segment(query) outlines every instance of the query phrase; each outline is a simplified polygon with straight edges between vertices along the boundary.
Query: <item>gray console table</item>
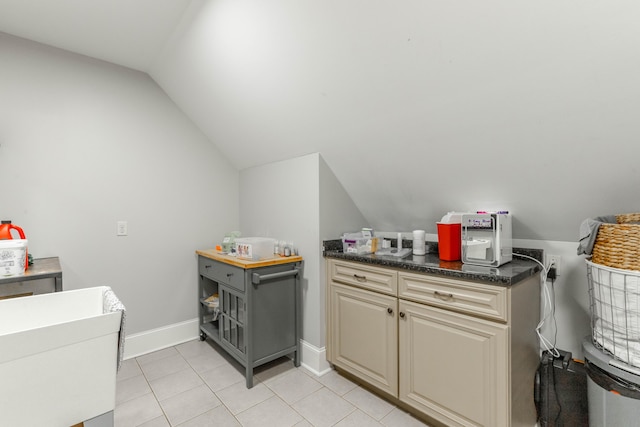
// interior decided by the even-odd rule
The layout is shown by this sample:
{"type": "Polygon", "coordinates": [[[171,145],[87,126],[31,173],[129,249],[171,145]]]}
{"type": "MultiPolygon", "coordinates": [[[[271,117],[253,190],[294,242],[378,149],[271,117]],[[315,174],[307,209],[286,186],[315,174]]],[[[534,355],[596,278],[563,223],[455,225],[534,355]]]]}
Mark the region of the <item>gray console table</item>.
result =
{"type": "Polygon", "coordinates": [[[33,265],[29,266],[23,275],[14,276],[0,277],[0,299],[21,296],[25,296],[40,293],[44,293],[53,291],[56,292],[62,291],[62,271],[58,257],[43,258],[35,259],[33,265]],[[32,281],[40,280],[43,279],[53,279],[53,289],[49,286],[45,287],[37,287],[33,285],[32,281]]]}
{"type": "Polygon", "coordinates": [[[257,261],[248,261],[221,254],[213,250],[198,250],[198,296],[200,335],[201,340],[211,339],[246,368],[246,386],[250,389],[253,385],[253,368],[283,356],[293,354],[295,367],[300,365],[300,288],[303,260],[300,256],[280,257],[257,261]],[[213,308],[204,300],[218,293],[218,307],[213,308]]]}

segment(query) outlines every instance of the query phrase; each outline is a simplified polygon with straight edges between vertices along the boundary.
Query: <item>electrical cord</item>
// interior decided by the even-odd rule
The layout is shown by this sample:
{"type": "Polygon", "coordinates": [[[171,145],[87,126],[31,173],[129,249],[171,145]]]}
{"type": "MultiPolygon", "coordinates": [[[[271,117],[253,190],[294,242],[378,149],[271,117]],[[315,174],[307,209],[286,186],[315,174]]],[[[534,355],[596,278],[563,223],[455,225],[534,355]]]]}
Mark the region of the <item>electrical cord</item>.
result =
{"type": "Polygon", "coordinates": [[[563,427],[564,423],[562,421],[562,410],[563,410],[558,391],[556,375],[556,371],[552,360],[550,370],[552,378],[553,387],[555,399],[558,406],[558,412],[554,420],[554,426],[563,427]]]}
{"type": "Polygon", "coordinates": [[[553,312],[554,332],[553,348],[556,348],[558,331],[557,322],[557,320],[555,316],[556,307],[555,292],[555,278],[551,279],[551,291],[553,303],[552,312],[553,312]]]}
{"type": "Polygon", "coordinates": [[[529,259],[534,261],[542,267],[542,274],[541,279],[543,290],[543,317],[538,324],[535,329],[540,341],[544,348],[548,351],[555,357],[559,358],[561,356],[556,347],[557,328],[557,324],[555,316],[555,298],[547,284],[547,278],[549,271],[553,264],[551,264],[546,268],[543,263],[533,257],[521,254],[514,253],[511,255],[529,259]],[[543,335],[541,330],[543,326],[550,317],[552,317],[555,325],[554,337],[554,341],[552,342],[543,335]]]}

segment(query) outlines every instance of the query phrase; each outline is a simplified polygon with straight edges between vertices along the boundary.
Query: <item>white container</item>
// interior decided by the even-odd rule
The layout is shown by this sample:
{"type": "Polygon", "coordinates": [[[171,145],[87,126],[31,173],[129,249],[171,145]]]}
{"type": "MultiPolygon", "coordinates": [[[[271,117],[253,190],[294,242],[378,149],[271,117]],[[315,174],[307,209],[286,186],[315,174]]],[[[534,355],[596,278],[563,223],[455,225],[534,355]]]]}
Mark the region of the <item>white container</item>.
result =
{"type": "Polygon", "coordinates": [[[467,258],[475,259],[479,259],[483,260],[486,259],[486,251],[491,248],[491,241],[488,240],[476,239],[465,241],[466,249],[466,254],[467,258]]]}
{"type": "Polygon", "coordinates": [[[28,241],[25,239],[14,239],[10,240],[0,240],[0,276],[12,276],[23,275],[25,270],[25,266],[28,261],[27,258],[27,247],[28,241]]]}
{"type": "Polygon", "coordinates": [[[452,223],[461,223],[462,221],[462,215],[465,213],[460,212],[456,212],[452,211],[443,216],[440,222],[441,223],[449,224],[452,223]]]}
{"type": "Polygon", "coordinates": [[[49,426],[70,426],[99,416],[115,409],[119,333],[122,311],[104,313],[103,297],[106,287],[90,288],[0,300],[0,408],[0,425],[16,427],[49,426]]]}
{"type": "Polygon", "coordinates": [[[426,255],[426,245],[425,238],[426,234],[425,230],[413,230],[413,255],[426,255]]]}
{"type": "Polygon", "coordinates": [[[274,254],[273,253],[276,240],[271,238],[257,237],[247,237],[243,238],[235,238],[236,248],[236,256],[239,258],[257,261],[261,259],[273,258],[274,254]]]}
{"type": "Polygon", "coordinates": [[[374,237],[365,237],[361,231],[356,233],[346,233],[342,236],[343,246],[343,253],[347,253],[359,255],[374,253],[377,251],[378,245],[378,238],[374,237]]]}

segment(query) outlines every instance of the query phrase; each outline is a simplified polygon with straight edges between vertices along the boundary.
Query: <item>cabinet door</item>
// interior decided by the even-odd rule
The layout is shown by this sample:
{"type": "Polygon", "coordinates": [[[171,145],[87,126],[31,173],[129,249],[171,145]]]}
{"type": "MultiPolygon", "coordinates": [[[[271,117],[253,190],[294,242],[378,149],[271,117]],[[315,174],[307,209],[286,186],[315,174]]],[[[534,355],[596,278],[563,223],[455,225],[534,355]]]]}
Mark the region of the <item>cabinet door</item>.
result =
{"type": "Polygon", "coordinates": [[[332,363],[380,389],[397,397],[398,387],[397,332],[397,298],[339,284],[332,281],[330,295],[332,309],[330,323],[332,344],[332,363]]]}
{"type": "Polygon", "coordinates": [[[508,426],[510,417],[510,397],[508,373],[509,366],[508,349],[508,326],[424,305],[400,300],[399,307],[400,385],[400,399],[410,405],[449,426],[508,426]]]}
{"type": "Polygon", "coordinates": [[[221,343],[228,351],[233,353],[244,360],[246,356],[245,325],[245,317],[246,309],[244,295],[224,286],[219,286],[220,317],[219,322],[221,343]]]}

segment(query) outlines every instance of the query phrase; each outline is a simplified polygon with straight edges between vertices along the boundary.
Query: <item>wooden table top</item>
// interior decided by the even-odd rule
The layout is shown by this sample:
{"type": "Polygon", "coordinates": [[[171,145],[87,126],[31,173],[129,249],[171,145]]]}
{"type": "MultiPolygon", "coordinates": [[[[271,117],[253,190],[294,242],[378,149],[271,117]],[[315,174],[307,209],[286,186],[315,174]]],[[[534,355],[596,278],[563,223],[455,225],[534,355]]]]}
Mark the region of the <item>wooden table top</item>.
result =
{"type": "Polygon", "coordinates": [[[275,255],[271,258],[262,259],[255,261],[239,258],[222,253],[214,249],[205,249],[203,250],[196,250],[196,253],[207,258],[243,268],[248,269],[274,265],[298,262],[304,259],[300,256],[292,256],[286,257],[275,255]]]}

